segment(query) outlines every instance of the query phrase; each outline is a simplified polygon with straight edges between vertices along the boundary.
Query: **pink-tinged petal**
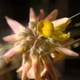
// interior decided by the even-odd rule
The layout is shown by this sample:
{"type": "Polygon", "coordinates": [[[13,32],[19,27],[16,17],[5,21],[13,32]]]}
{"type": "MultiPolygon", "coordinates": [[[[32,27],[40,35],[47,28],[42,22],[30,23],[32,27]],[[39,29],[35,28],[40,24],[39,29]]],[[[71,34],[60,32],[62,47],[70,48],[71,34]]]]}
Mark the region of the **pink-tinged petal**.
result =
{"type": "Polygon", "coordinates": [[[29,75],[31,77],[32,76],[33,76],[35,80],[40,80],[40,64],[39,55],[36,54],[35,56],[34,54],[31,56],[32,64],[31,70],[33,70],[33,74],[31,74],[31,76],[30,75],[28,72],[28,77],[29,75]]]}
{"type": "Polygon", "coordinates": [[[40,80],[40,60],[39,55],[35,54],[37,55],[32,56],[32,64],[33,70],[35,74],[35,80],[40,80]]]}
{"type": "Polygon", "coordinates": [[[8,24],[13,31],[14,33],[18,33],[22,31],[23,30],[25,30],[25,27],[17,21],[10,18],[6,16],[5,17],[5,18],[8,24]]]}
{"type": "Polygon", "coordinates": [[[13,35],[10,35],[3,37],[3,40],[9,42],[14,42],[18,41],[22,39],[23,38],[15,34],[11,34],[13,35]]]}
{"type": "Polygon", "coordinates": [[[22,46],[18,46],[20,45],[16,46],[7,51],[3,56],[3,57],[7,63],[15,57],[24,52],[24,47],[22,46]]]}
{"type": "Polygon", "coordinates": [[[45,55],[41,54],[42,61],[45,67],[50,75],[52,79],[53,80],[58,80],[58,76],[56,72],[54,67],[53,66],[52,62],[48,55],[44,54],[45,55]]]}
{"type": "Polygon", "coordinates": [[[29,20],[29,22],[36,22],[37,21],[37,17],[33,9],[34,8],[30,8],[29,20]]]}
{"type": "Polygon", "coordinates": [[[71,56],[77,57],[79,55],[77,53],[67,48],[63,47],[56,47],[55,50],[66,55],[71,56]]]}
{"type": "Polygon", "coordinates": [[[27,76],[27,73],[31,67],[31,60],[29,58],[26,63],[20,67],[17,71],[19,74],[21,71],[22,75],[21,77],[22,79],[20,80],[26,80],[27,76]]]}
{"type": "Polygon", "coordinates": [[[33,67],[31,67],[27,74],[27,77],[31,79],[35,79],[35,74],[33,70],[33,67]]]}
{"type": "Polygon", "coordinates": [[[56,19],[58,14],[58,10],[56,9],[54,10],[44,19],[52,21],[56,19]]]}
{"type": "Polygon", "coordinates": [[[37,18],[38,21],[43,20],[45,17],[45,13],[43,9],[41,9],[39,14],[37,18]]]}
{"type": "Polygon", "coordinates": [[[39,78],[45,75],[46,71],[46,70],[42,64],[43,63],[39,62],[37,63],[35,59],[32,61],[32,66],[30,70],[28,71],[27,76],[28,78],[33,79],[37,78],[37,80],[39,80],[39,78]],[[35,71],[36,71],[36,72],[35,73],[35,71]],[[36,74],[38,75],[35,75],[36,74]]]}

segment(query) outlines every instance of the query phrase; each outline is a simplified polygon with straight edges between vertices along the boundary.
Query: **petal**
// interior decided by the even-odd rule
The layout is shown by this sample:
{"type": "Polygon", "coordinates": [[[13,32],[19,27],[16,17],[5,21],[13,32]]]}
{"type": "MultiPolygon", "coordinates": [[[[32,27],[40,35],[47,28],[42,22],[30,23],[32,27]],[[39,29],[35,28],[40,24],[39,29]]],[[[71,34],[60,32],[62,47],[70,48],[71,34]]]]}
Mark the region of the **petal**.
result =
{"type": "Polygon", "coordinates": [[[55,40],[60,41],[64,41],[70,38],[70,33],[68,33],[66,34],[60,31],[55,31],[53,34],[52,38],[55,40]]]}
{"type": "Polygon", "coordinates": [[[41,9],[39,14],[37,18],[38,22],[39,21],[45,18],[45,13],[43,9],[41,9]]]}
{"type": "Polygon", "coordinates": [[[57,51],[69,56],[74,56],[75,57],[79,55],[75,52],[67,48],[63,47],[57,47],[55,48],[56,50],[57,51]]]}
{"type": "Polygon", "coordinates": [[[46,53],[45,52],[41,53],[41,55],[42,61],[45,67],[50,75],[52,79],[53,80],[58,80],[58,77],[55,71],[55,69],[53,65],[51,60],[48,55],[44,54],[46,53]]]}
{"type": "Polygon", "coordinates": [[[12,59],[20,54],[24,52],[24,47],[22,46],[18,46],[20,45],[16,46],[7,51],[3,56],[3,57],[7,63],[12,59]]]}
{"type": "Polygon", "coordinates": [[[20,80],[26,80],[27,76],[26,77],[27,73],[31,67],[31,61],[32,60],[28,59],[25,64],[20,67],[17,71],[18,73],[22,73],[22,79],[20,80]]]}
{"type": "Polygon", "coordinates": [[[58,10],[56,9],[54,10],[44,19],[52,21],[55,20],[58,14],[58,10]]]}
{"type": "Polygon", "coordinates": [[[21,24],[15,20],[12,19],[6,16],[5,17],[7,22],[9,26],[13,31],[15,33],[19,33],[23,31],[25,31],[25,27],[21,24]]]}
{"type": "Polygon", "coordinates": [[[15,34],[11,34],[13,35],[10,35],[3,37],[3,40],[9,42],[14,42],[18,41],[22,39],[22,37],[15,34]]]}
{"type": "Polygon", "coordinates": [[[31,79],[35,79],[35,74],[33,70],[33,67],[31,67],[27,74],[27,77],[31,79]]]}
{"type": "Polygon", "coordinates": [[[34,78],[36,80],[40,80],[40,59],[38,53],[36,55],[32,54],[30,57],[32,61],[32,66],[30,70],[27,75],[29,78],[34,78]],[[33,73],[32,74],[29,72],[33,71],[33,73]]]}
{"type": "Polygon", "coordinates": [[[53,21],[52,22],[54,26],[54,29],[60,31],[61,31],[65,30],[68,25],[69,25],[71,21],[72,20],[66,17],[65,18],[61,18],[53,21]]]}
{"type": "Polygon", "coordinates": [[[35,80],[40,80],[40,60],[39,55],[36,54],[35,56],[32,56],[32,65],[35,76],[35,80]]]}
{"type": "Polygon", "coordinates": [[[34,8],[30,8],[29,18],[29,22],[34,22],[34,24],[37,20],[37,17],[33,9],[34,8]]]}
{"type": "Polygon", "coordinates": [[[27,73],[31,67],[31,62],[29,61],[27,61],[25,65],[23,65],[22,77],[22,80],[26,80],[26,79],[27,75],[26,77],[27,73]]]}
{"type": "Polygon", "coordinates": [[[39,78],[37,80],[39,80],[40,77],[44,76],[46,72],[46,70],[42,64],[42,62],[41,61],[37,63],[36,64],[36,60],[34,60],[32,64],[32,66],[28,72],[27,75],[27,77],[31,79],[35,79],[35,74],[37,71],[38,72],[36,76],[36,78],[39,78]],[[35,71],[36,71],[36,72],[35,72],[35,71]]]}

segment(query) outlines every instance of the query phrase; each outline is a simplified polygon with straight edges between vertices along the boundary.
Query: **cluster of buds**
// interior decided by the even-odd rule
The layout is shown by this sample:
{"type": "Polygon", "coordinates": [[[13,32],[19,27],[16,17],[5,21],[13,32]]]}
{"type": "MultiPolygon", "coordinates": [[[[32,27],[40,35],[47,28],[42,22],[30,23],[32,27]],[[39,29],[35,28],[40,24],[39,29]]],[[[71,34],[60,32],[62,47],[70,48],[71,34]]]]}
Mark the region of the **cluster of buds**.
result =
{"type": "Polygon", "coordinates": [[[58,80],[58,76],[56,72],[56,70],[53,64],[53,63],[64,59],[66,55],[73,56],[77,56],[79,55],[75,52],[66,47],[67,43],[66,43],[70,38],[70,33],[64,33],[64,31],[67,27],[68,25],[71,21],[71,19],[66,17],[64,18],[59,19],[55,20],[57,16],[58,12],[58,10],[56,9],[51,12],[47,17],[45,17],[45,13],[43,9],[41,9],[39,15],[37,16],[34,11],[33,8],[30,8],[29,21],[29,22],[26,28],[23,25],[16,21],[6,16],[6,20],[11,29],[13,30],[14,34],[13,34],[3,37],[3,40],[8,42],[13,43],[13,47],[5,53],[2,57],[7,63],[9,62],[15,57],[19,55],[22,55],[22,60],[21,67],[16,71],[22,75],[21,78],[21,80],[31,79],[38,80],[58,80]],[[64,43],[66,44],[63,44],[64,43]]]}

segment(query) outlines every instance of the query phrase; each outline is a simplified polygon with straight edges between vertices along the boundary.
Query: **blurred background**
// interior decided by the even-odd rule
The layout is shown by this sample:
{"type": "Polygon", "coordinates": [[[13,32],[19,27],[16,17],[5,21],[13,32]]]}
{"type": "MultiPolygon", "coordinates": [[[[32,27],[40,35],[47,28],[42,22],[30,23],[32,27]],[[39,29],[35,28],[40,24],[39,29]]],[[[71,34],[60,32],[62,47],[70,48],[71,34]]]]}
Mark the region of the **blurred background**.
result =
{"type": "MultiPolygon", "coordinates": [[[[28,23],[29,13],[29,8],[32,7],[33,7],[36,13],[38,14],[40,9],[43,8],[46,14],[46,17],[52,10],[57,9],[59,10],[59,13],[57,19],[59,18],[66,17],[66,16],[69,17],[74,16],[72,15],[76,14],[80,12],[80,0],[0,0],[0,42],[3,43],[5,42],[2,41],[2,37],[11,33],[11,29],[10,29],[5,20],[5,16],[7,16],[12,18],[18,21],[24,25],[26,25],[28,23]]],[[[62,62],[62,66],[60,63],[61,68],[60,68],[62,72],[62,78],[61,76],[60,80],[80,80],[80,59],[79,57],[77,58],[71,58],[65,59],[63,63],[62,62]]],[[[80,38],[80,15],[72,19],[72,23],[69,26],[66,31],[70,31],[71,32],[71,36],[75,39],[76,39],[80,38]]],[[[15,71],[15,68],[14,70],[7,72],[9,73],[4,73],[2,76],[0,73],[0,80],[5,80],[6,77],[6,80],[18,80],[17,75],[15,71]]],[[[73,50],[79,53],[80,55],[80,42],[76,43],[76,44],[72,46],[72,50],[73,50]]],[[[6,65],[8,66],[11,64],[6,65]]],[[[1,62],[0,64],[1,66],[1,62]]],[[[1,70],[0,72],[1,74],[1,70]]]]}

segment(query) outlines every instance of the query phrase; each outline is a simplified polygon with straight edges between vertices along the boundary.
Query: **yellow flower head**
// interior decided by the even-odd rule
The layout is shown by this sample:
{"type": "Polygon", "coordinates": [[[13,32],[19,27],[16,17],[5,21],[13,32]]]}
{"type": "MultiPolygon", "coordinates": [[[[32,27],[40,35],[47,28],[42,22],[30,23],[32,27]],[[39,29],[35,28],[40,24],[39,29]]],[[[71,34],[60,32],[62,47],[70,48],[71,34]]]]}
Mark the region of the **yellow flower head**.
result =
{"type": "Polygon", "coordinates": [[[54,27],[52,23],[50,21],[46,20],[40,20],[42,21],[38,22],[37,27],[38,32],[44,36],[47,37],[51,37],[52,36],[54,31],[54,27]]]}
{"type": "Polygon", "coordinates": [[[55,27],[53,23],[47,20],[40,20],[42,21],[38,22],[37,27],[38,32],[45,37],[48,37],[58,41],[63,41],[67,40],[70,36],[70,33],[64,34],[66,33],[61,32],[63,31],[61,30],[56,31],[55,27]]]}

